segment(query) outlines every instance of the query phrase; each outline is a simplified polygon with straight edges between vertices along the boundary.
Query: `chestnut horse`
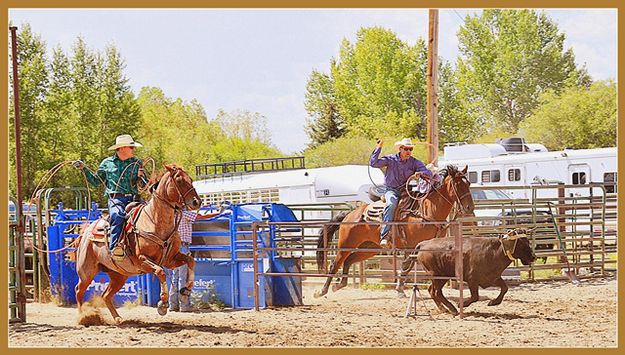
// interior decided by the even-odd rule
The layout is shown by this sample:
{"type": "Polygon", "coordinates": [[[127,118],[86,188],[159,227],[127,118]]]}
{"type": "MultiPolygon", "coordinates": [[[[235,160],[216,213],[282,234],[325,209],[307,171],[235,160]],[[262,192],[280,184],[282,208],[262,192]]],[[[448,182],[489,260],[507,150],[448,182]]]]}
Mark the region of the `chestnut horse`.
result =
{"type": "Polygon", "coordinates": [[[102,270],[109,275],[110,281],[102,296],[106,305],[117,324],[121,323],[122,319],[117,312],[113,303],[113,296],[123,287],[128,276],[146,273],[153,273],[157,275],[161,286],[160,300],[158,304],[158,313],[164,316],[167,312],[169,295],[164,268],[172,269],[187,263],[189,269],[185,287],[180,290],[181,297],[188,297],[194,281],[194,261],[192,257],[179,252],[181,242],[177,229],[181,216],[181,208],[185,206],[196,211],[200,206],[200,200],[192,184],[192,180],[183,169],[174,165],[166,165],[166,170],[156,185],[150,189],[154,192],[146,205],[137,207],[144,209],[136,214],[130,212],[131,219],[135,219],[134,224],[135,233],[130,233],[126,239],[128,254],[123,260],[117,262],[112,260],[107,241],[92,239],[95,226],[106,222],[102,220],[94,221],[82,231],[76,242],[76,269],[79,279],[75,289],[79,313],[83,302],[84,293],[97,273],[102,270]]]}
{"type": "MultiPolygon", "coordinates": [[[[399,220],[409,224],[393,226],[392,231],[402,230],[405,238],[395,235],[395,247],[399,249],[414,249],[419,242],[443,235],[446,230],[442,224],[427,224],[421,222],[445,222],[455,204],[459,209],[459,213],[464,215],[473,213],[474,205],[469,188],[470,183],[466,176],[467,166],[461,172],[454,166],[449,165],[446,169],[447,174],[438,188],[434,188],[423,200],[420,207],[420,217],[409,215],[399,220]]],[[[338,249],[337,254],[330,266],[329,273],[335,275],[341,266],[343,266],[343,275],[347,274],[352,264],[368,259],[376,255],[376,251],[368,251],[364,252],[345,250],[341,248],[359,248],[368,249],[379,248],[380,234],[380,226],[371,224],[333,224],[326,227],[327,233],[321,230],[319,234],[318,245],[321,249],[324,245],[328,245],[333,235],[338,229],[338,249]],[[329,240],[324,241],[324,234],[329,240]]],[[[348,213],[339,214],[330,222],[360,222],[367,205],[365,204],[348,213]]],[[[314,297],[320,297],[326,294],[333,277],[328,277],[322,289],[315,293],[314,297]]],[[[347,286],[347,276],[343,276],[339,284],[333,285],[333,292],[347,286]]],[[[317,262],[319,270],[323,269],[324,251],[320,250],[317,253],[317,262]]],[[[408,198],[408,192],[404,189],[402,199],[408,198]]],[[[400,213],[403,204],[400,199],[398,209],[400,213]]]]}

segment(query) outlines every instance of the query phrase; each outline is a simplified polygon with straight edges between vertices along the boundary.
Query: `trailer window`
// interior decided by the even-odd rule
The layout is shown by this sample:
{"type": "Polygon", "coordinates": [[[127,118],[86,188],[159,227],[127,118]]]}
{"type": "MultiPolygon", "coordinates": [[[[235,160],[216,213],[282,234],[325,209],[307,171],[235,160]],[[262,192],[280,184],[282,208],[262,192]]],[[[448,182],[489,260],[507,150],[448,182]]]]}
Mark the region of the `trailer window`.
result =
{"type": "Polygon", "coordinates": [[[472,183],[477,183],[477,172],[475,171],[469,171],[468,174],[469,182],[472,183]]]}
{"type": "Polygon", "coordinates": [[[572,175],[572,184],[576,185],[579,184],[586,184],[586,173],[584,172],[574,172],[572,175]]]}
{"type": "Polygon", "coordinates": [[[482,179],[482,183],[497,182],[501,181],[500,180],[500,171],[498,170],[483,170],[481,174],[482,179]]]}
{"type": "Polygon", "coordinates": [[[520,181],[521,179],[521,170],[517,168],[513,169],[509,169],[507,173],[508,173],[508,181],[520,181]]]}
{"type": "Polygon", "coordinates": [[[605,185],[606,193],[616,193],[617,191],[617,173],[615,172],[605,172],[604,175],[603,180],[605,185]]]}

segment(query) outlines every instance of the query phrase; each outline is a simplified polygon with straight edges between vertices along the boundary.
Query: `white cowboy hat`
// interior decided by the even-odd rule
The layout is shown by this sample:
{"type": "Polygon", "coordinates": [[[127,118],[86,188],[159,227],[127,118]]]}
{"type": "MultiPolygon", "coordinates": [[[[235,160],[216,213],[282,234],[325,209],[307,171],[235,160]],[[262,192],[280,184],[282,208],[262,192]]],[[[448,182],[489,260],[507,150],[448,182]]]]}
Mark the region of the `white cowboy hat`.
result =
{"type": "Polygon", "coordinates": [[[116,137],[116,139],[115,144],[109,147],[108,150],[115,150],[122,147],[141,147],[143,146],[139,142],[135,142],[131,136],[132,135],[125,134],[124,135],[120,135],[116,137]]]}
{"type": "Polygon", "coordinates": [[[395,143],[394,145],[396,150],[400,150],[398,149],[402,147],[414,147],[415,145],[411,140],[410,138],[405,138],[401,140],[396,142],[395,143]]]}

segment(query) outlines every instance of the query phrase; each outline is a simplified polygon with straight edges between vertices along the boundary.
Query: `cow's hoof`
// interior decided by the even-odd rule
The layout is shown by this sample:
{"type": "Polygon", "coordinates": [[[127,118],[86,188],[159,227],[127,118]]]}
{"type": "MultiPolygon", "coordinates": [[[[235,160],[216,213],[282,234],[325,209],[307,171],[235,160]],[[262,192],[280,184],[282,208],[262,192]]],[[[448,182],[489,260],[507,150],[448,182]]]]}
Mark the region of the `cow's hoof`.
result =
{"type": "Polygon", "coordinates": [[[162,316],[166,315],[168,310],[169,304],[168,302],[159,301],[157,305],[157,310],[158,314],[162,316]]]}
{"type": "Polygon", "coordinates": [[[338,284],[334,284],[332,287],[332,291],[335,292],[345,287],[347,285],[345,284],[346,285],[338,284]]]}

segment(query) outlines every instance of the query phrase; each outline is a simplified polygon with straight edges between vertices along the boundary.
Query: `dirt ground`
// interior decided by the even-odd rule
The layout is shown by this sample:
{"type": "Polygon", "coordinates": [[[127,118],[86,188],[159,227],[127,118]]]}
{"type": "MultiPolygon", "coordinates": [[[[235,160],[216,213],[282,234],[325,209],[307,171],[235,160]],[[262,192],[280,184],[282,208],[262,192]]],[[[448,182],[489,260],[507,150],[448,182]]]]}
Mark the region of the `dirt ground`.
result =
{"type": "MultiPolygon", "coordinates": [[[[489,307],[486,302],[499,294],[497,289],[480,290],[480,301],[466,308],[464,319],[436,312],[434,304],[425,290],[420,291],[426,306],[432,314],[431,319],[423,303],[419,303],[416,317],[404,318],[408,299],[398,299],[394,290],[371,290],[345,289],[316,300],[312,296],[314,288],[304,289],[304,306],[269,309],[259,311],[249,310],[199,311],[192,313],[171,312],[159,317],[155,308],[140,306],[122,306],[118,312],[125,320],[120,326],[115,326],[107,309],[98,309],[106,325],[79,326],[76,308],[33,303],[27,305],[27,323],[9,325],[9,347],[287,347],[617,347],[617,282],[615,278],[583,279],[579,287],[564,281],[524,284],[510,288],[501,305],[489,307]]],[[[446,289],[445,293],[452,302],[457,300],[458,290],[446,289]]]]}

